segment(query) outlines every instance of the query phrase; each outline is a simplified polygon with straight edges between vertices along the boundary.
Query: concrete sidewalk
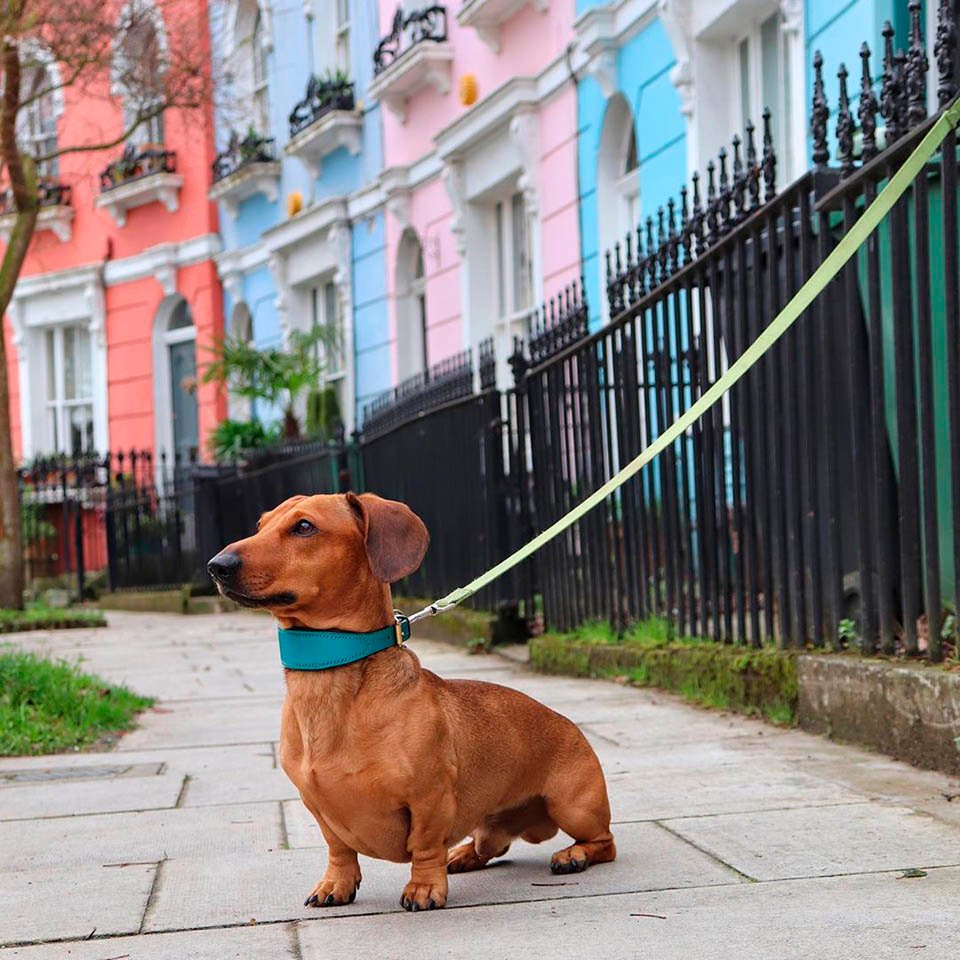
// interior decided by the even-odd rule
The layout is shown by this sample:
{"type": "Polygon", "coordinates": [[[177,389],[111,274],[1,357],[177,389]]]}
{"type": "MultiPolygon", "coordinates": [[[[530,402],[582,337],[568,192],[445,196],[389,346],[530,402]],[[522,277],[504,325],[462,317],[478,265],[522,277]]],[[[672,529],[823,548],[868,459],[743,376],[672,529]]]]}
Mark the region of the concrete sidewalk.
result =
{"type": "Polygon", "coordinates": [[[254,615],[186,616],[111,613],[109,629],[19,635],[17,644],[57,656],[83,657],[85,668],[159,698],[158,707],[110,753],[0,760],[0,945],[0,960],[246,960],[382,958],[677,958],[683,960],[955,958],[960,950],[960,786],[949,779],[803,734],[686,706],[671,696],[599,682],[537,676],[498,657],[471,657],[444,645],[414,642],[425,664],[440,674],[490,680],[520,688],[576,720],[594,743],[608,775],[620,859],[572,877],[552,877],[547,863],[560,838],[538,848],[516,843],[507,861],[481,872],[453,877],[447,910],[408,915],[397,904],[409,868],[361,859],[365,882],[354,906],[321,910],[301,906],[324,867],[323,841],[276,761],[282,682],[270,621],[254,615]],[[909,867],[926,872],[919,878],[901,877],[909,867]]]}

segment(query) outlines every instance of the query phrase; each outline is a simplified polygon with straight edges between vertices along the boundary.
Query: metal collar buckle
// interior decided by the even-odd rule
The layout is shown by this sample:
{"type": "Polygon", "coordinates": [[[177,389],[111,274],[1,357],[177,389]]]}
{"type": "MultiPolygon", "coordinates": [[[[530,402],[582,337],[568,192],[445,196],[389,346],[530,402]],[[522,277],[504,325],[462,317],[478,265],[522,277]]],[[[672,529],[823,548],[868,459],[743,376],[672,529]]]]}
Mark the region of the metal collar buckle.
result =
{"type": "Polygon", "coordinates": [[[401,646],[410,638],[411,630],[409,619],[399,611],[395,611],[395,625],[396,645],[401,646]]]}

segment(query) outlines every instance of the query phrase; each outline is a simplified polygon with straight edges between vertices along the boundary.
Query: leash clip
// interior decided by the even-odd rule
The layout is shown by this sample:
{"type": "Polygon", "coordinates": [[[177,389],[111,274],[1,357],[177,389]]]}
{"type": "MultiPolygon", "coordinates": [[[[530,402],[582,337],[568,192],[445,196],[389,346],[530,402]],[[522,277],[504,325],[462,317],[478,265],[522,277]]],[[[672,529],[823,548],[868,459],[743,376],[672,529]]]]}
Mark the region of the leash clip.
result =
{"type": "Polygon", "coordinates": [[[411,632],[411,627],[410,620],[403,614],[399,611],[394,610],[395,624],[396,645],[401,646],[410,638],[411,632]]]}

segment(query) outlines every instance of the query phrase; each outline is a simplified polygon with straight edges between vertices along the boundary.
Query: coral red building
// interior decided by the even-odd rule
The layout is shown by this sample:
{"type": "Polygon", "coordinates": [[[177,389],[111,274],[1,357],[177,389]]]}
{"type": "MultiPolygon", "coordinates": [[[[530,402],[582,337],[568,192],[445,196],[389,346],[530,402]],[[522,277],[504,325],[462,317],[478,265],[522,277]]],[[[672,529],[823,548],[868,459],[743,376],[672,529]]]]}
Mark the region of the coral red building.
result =
{"type": "MultiPolygon", "coordinates": [[[[222,327],[222,294],[212,257],[219,251],[216,207],[206,197],[214,151],[212,108],[186,112],[172,109],[138,127],[123,145],[106,151],[67,153],[40,170],[44,185],[37,229],[4,326],[8,349],[15,453],[24,460],[46,453],[145,448],[186,456],[202,448],[207,431],[225,414],[225,402],[215,386],[199,383],[196,367],[222,327]]],[[[21,139],[46,147],[36,153],[50,153],[53,139],[62,144],[105,143],[122,135],[135,102],[107,75],[100,90],[69,88],[44,94],[20,113],[21,139]]],[[[199,37],[207,37],[207,4],[200,0],[177,0],[189,6],[199,37]]],[[[8,199],[0,220],[0,243],[7,239],[15,217],[8,199]]],[[[44,70],[56,77],[60,67],[53,62],[24,77],[42,91],[44,70]]],[[[147,26],[163,35],[165,28],[161,11],[156,6],[147,26]]],[[[125,9],[114,8],[121,24],[125,9]]],[[[150,0],[131,0],[142,7],[150,0]]]]}

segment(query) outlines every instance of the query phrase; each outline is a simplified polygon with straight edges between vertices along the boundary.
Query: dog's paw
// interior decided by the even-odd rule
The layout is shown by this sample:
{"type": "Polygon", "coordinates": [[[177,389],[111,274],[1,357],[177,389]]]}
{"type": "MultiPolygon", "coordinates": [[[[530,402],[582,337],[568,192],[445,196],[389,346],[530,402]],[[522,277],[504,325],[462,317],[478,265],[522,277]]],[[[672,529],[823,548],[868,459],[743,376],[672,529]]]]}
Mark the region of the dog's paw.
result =
{"type": "Polygon", "coordinates": [[[414,912],[425,910],[431,910],[444,907],[447,899],[447,883],[417,883],[410,881],[405,887],[400,899],[400,905],[407,911],[414,912]]]}
{"type": "Polygon", "coordinates": [[[471,840],[449,851],[446,868],[448,873],[461,873],[480,869],[485,866],[487,861],[478,856],[474,842],[471,840]]]}
{"type": "Polygon", "coordinates": [[[354,903],[360,883],[360,879],[331,879],[323,878],[304,902],[304,906],[313,907],[341,906],[354,903]]]}
{"type": "Polygon", "coordinates": [[[555,874],[568,874],[581,872],[587,868],[589,862],[586,852],[576,844],[552,854],[551,863],[551,871],[555,874]]]}

